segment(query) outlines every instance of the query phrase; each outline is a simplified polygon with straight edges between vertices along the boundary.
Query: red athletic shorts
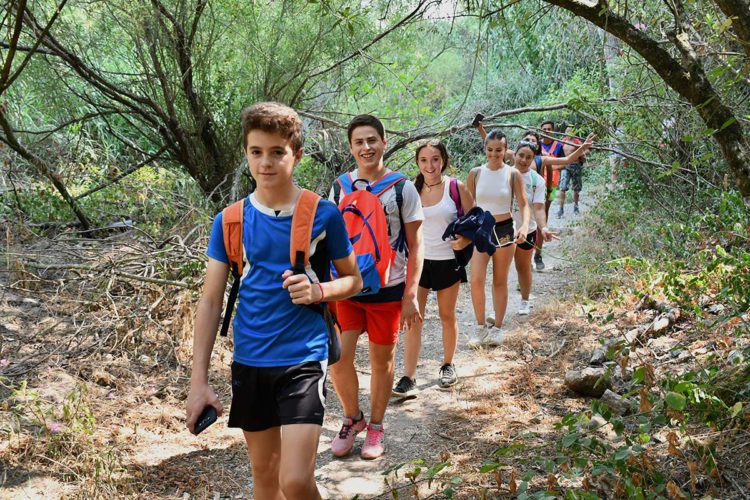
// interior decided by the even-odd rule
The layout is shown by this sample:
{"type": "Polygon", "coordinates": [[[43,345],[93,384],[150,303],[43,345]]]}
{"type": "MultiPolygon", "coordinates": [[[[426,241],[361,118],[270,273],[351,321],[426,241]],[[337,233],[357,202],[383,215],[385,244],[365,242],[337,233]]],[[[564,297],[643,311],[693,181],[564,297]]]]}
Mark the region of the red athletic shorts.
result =
{"type": "Polygon", "coordinates": [[[337,317],[343,331],[357,330],[366,331],[371,342],[380,345],[392,345],[397,343],[400,326],[401,314],[401,301],[381,302],[361,302],[350,300],[336,301],[337,317]]]}

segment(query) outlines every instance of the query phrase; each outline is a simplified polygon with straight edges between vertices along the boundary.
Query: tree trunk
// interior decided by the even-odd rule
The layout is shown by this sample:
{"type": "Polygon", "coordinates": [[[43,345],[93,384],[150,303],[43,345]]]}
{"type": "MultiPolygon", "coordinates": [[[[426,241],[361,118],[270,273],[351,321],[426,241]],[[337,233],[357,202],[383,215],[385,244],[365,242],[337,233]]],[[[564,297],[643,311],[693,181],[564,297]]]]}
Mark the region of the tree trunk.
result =
{"type": "Polygon", "coordinates": [[[41,173],[49,179],[76,216],[80,222],[84,230],[91,230],[91,223],[75,199],[71,196],[57,172],[41,158],[24,147],[17,139],[10,124],[7,119],[4,109],[0,109],[0,127],[5,135],[5,139],[10,147],[18,154],[37,169],[41,173]]]}
{"type": "Polygon", "coordinates": [[[732,20],[732,27],[743,48],[748,59],[747,63],[750,64],[750,3],[746,0],[715,0],[716,4],[726,16],[732,20]]]}
{"type": "Polygon", "coordinates": [[[621,40],[637,52],[646,60],[666,84],[691,103],[707,127],[716,131],[713,136],[719,145],[721,153],[745,202],[746,208],[750,211],[750,156],[747,152],[750,148],[750,143],[740,123],[732,110],[727,106],[708,80],[702,64],[690,46],[687,37],[684,33],[678,33],[672,37],[674,45],[681,53],[683,61],[679,62],[657,42],[642,31],[637,30],[627,19],[614,13],[606,4],[598,3],[592,6],[573,0],[545,0],[546,2],[563,8],[593,23],[621,40]]]}

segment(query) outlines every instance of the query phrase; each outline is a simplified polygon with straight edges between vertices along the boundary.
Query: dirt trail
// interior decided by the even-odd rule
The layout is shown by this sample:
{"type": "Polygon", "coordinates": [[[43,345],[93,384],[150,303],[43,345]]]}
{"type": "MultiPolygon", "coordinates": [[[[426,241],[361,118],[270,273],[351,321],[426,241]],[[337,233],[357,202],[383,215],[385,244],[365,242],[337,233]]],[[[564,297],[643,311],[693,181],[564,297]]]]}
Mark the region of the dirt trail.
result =
{"type": "MultiPolygon", "coordinates": [[[[437,375],[442,359],[442,343],[435,294],[430,295],[425,319],[422,354],[417,375],[420,393],[415,400],[391,400],[386,417],[387,455],[376,461],[364,461],[357,455],[365,434],[360,434],[353,454],[349,458],[333,460],[329,444],[340,426],[341,407],[329,381],[328,406],[317,458],[316,478],[326,498],[373,498],[390,495],[391,488],[409,486],[403,475],[383,474],[389,467],[420,458],[431,464],[445,457],[453,464],[443,475],[472,474],[493,449],[522,432],[533,429],[542,439],[559,417],[581,405],[583,401],[566,397],[561,382],[574,338],[562,349],[566,334],[563,323],[575,315],[559,306],[565,285],[575,279],[573,266],[562,255],[576,253],[575,222],[581,218],[568,213],[561,221],[553,216],[550,226],[559,231],[564,240],[545,245],[546,271],[534,274],[533,296],[536,307],[531,316],[517,317],[520,300],[513,268],[509,284],[510,295],[506,318],[508,338],[501,348],[473,351],[467,347],[468,335],[474,322],[468,285],[462,286],[458,307],[460,334],[456,363],[460,383],[451,391],[438,390],[437,375]]],[[[199,438],[185,432],[183,403],[189,380],[168,370],[157,370],[151,360],[138,359],[143,371],[133,369],[133,360],[108,357],[101,364],[116,377],[118,365],[134,379],[112,391],[113,381],[90,393],[100,406],[96,426],[112,433],[109,442],[124,449],[123,465],[128,475],[136,477],[138,495],[154,498],[251,498],[253,486],[243,438],[237,430],[226,428],[227,413],[199,438]]],[[[5,469],[0,498],[59,498],[81,493],[46,474],[33,471],[5,469]]],[[[51,367],[38,375],[43,394],[64,394],[75,388],[75,374],[51,367]]],[[[214,355],[212,381],[226,405],[229,401],[229,351],[221,346],[214,355]]],[[[358,344],[357,365],[360,381],[360,403],[367,416],[369,403],[369,369],[365,335],[358,344]]],[[[403,340],[397,350],[396,379],[402,375],[403,340]]],[[[21,298],[6,294],[4,302],[15,307],[26,306],[21,298]]],[[[492,313],[490,279],[487,280],[487,312],[492,313]]],[[[25,312],[7,309],[22,322],[25,312]]],[[[460,497],[471,496],[477,491],[463,488],[460,497]]],[[[487,479],[475,476],[472,485],[487,479]]],[[[420,488],[427,492],[427,483],[420,483],[420,488]]],[[[399,497],[409,497],[407,489],[399,497]]]]}
{"type": "MultiPolygon", "coordinates": [[[[535,355],[527,340],[540,332],[529,327],[540,319],[536,311],[559,300],[567,283],[570,264],[563,254],[575,248],[575,224],[582,216],[572,216],[572,205],[568,205],[566,215],[561,219],[552,216],[550,226],[561,233],[562,241],[545,244],[545,272],[535,272],[532,293],[536,310],[529,316],[518,316],[516,312],[520,306],[520,293],[516,289],[517,278],[513,265],[509,282],[509,300],[504,328],[509,335],[503,347],[476,351],[467,346],[474,319],[468,284],[462,286],[458,304],[459,344],[454,362],[459,376],[459,384],[451,391],[439,390],[437,376],[442,360],[442,339],[435,292],[429,296],[423,333],[422,353],[418,367],[417,383],[421,391],[415,399],[392,399],[386,417],[387,453],[383,458],[372,462],[360,460],[358,451],[364,437],[360,435],[353,454],[344,460],[333,460],[328,445],[340,426],[340,408],[336,396],[330,397],[318,458],[317,480],[331,498],[368,498],[383,495],[391,489],[384,479],[383,471],[395,465],[421,458],[432,464],[438,461],[441,453],[448,453],[453,463],[463,455],[472,455],[465,450],[477,444],[475,440],[491,442],[500,431],[491,423],[473,417],[491,415],[500,407],[506,382],[517,377],[520,365],[535,355]]],[[[363,335],[358,346],[357,359],[360,378],[360,402],[366,415],[369,400],[369,367],[367,363],[367,345],[363,335]]],[[[523,408],[511,404],[505,411],[508,422],[523,422],[544,417],[544,411],[528,397],[529,401],[521,401],[523,408]]],[[[403,373],[403,339],[399,340],[396,361],[396,381],[403,373]]],[[[491,275],[487,274],[486,297],[488,315],[492,314],[491,295],[491,275]]],[[[558,346],[551,344],[541,349],[552,353],[558,346]]],[[[404,484],[403,473],[398,484],[404,484]]]]}

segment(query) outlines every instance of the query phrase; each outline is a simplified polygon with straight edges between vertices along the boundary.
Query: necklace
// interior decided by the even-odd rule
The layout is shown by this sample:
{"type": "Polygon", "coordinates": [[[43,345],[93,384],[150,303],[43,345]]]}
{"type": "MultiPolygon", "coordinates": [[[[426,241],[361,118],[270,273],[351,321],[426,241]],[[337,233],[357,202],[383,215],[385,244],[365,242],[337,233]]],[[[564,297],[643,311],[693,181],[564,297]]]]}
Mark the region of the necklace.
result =
{"type": "Polygon", "coordinates": [[[444,177],[441,176],[441,178],[440,182],[431,185],[425,183],[425,185],[427,192],[431,192],[432,189],[430,188],[443,184],[444,180],[444,177]]]}

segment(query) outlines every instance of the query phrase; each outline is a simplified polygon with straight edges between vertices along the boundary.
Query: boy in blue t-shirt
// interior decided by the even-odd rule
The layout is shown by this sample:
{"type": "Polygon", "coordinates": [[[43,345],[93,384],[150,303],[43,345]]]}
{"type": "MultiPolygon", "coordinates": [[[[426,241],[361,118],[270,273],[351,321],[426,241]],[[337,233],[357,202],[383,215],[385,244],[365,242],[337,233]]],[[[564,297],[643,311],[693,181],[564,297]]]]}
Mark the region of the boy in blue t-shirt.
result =
{"type": "MultiPolygon", "coordinates": [[[[247,443],[253,475],[255,498],[320,498],[314,478],[315,461],[324,411],[328,353],[327,327],[322,315],[305,305],[343,299],[358,293],[361,288],[361,278],[342,217],[333,203],[321,199],[313,223],[310,248],[310,263],[305,274],[292,275],[289,253],[292,213],[301,191],[293,182],[293,170],[302,157],[302,123],[294,109],[268,101],[248,107],[242,113],[244,147],[250,171],[258,186],[244,203],[242,240],[244,260],[237,309],[233,324],[234,346],[232,369],[232,401],[228,426],[242,428],[247,443]],[[330,281],[329,261],[334,264],[340,278],[330,281]]],[[[214,221],[207,250],[208,261],[203,293],[195,319],[194,352],[190,390],[186,404],[188,429],[193,432],[197,418],[207,405],[214,406],[220,415],[223,409],[220,400],[208,383],[208,368],[221,314],[229,267],[223,239],[222,216],[219,212],[214,221]]]]}

